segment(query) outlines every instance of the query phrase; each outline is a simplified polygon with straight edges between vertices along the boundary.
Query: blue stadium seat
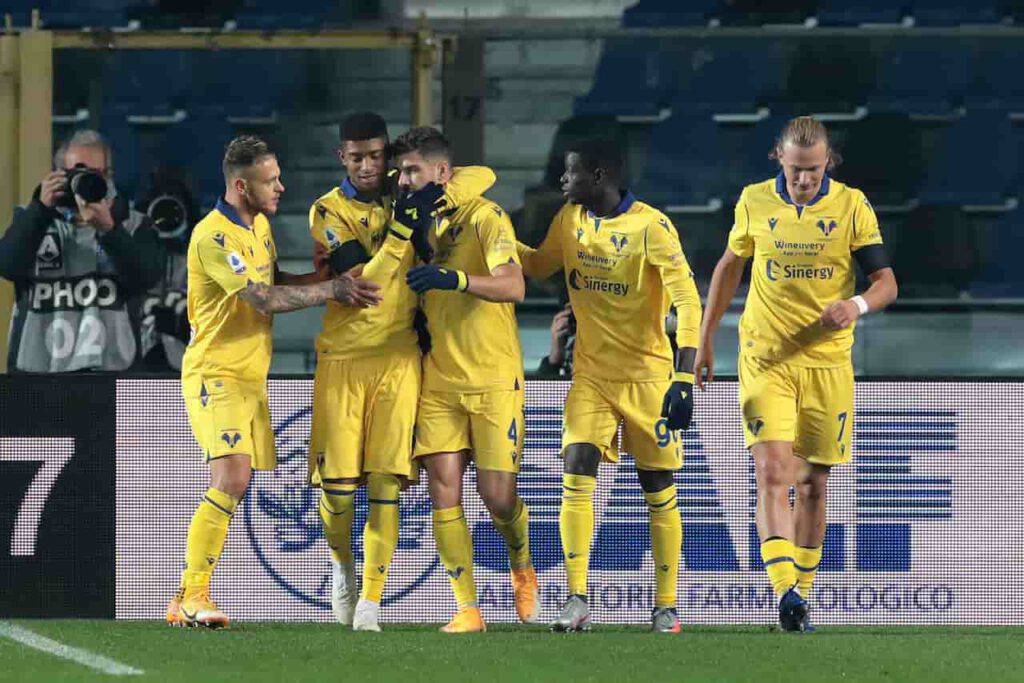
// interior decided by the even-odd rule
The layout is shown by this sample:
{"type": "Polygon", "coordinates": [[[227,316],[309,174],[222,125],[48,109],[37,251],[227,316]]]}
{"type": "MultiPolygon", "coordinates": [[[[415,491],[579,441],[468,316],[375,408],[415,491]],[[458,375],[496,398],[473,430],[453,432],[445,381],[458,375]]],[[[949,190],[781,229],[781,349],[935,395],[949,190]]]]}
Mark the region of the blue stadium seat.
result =
{"type": "Polygon", "coordinates": [[[655,116],[667,100],[662,81],[661,53],[656,41],[632,39],[608,39],[597,68],[593,87],[588,94],[575,100],[574,112],[580,115],[606,115],[655,116]]]}
{"type": "Polygon", "coordinates": [[[698,49],[688,46],[688,52],[683,54],[675,53],[676,68],[673,81],[665,83],[671,92],[674,109],[684,113],[687,105],[712,112],[747,112],[778,99],[785,89],[786,71],[783,47],[780,41],[759,41],[753,45],[748,41],[732,39],[717,39],[704,44],[698,49]]]}
{"type": "Polygon", "coordinates": [[[955,26],[965,24],[988,24],[999,23],[1002,19],[1002,12],[994,0],[912,0],[912,7],[911,12],[917,26],[955,26]]]}
{"type": "Polygon", "coordinates": [[[950,114],[963,100],[969,81],[969,61],[967,52],[946,41],[915,41],[908,45],[883,55],[878,66],[878,91],[868,99],[870,108],[877,111],[900,111],[919,116],[938,116],[950,114]]]}
{"type": "Polygon", "coordinates": [[[897,24],[901,22],[904,13],[900,3],[889,0],[855,0],[851,2],[846,0],[819,0],[816,16],[820,25],[825,26],[858,26],[864,24],[897,24]]]}
{"type": "Polygon", "coordinates": [[[1019,161],[1012,145],[1007,142],[1014,139],[1011,123],[1004,110],[970,110],[964,117],[924,131],[926,149],[931,149],[925,158],[924,172],[919,195],[922,202],[928,204],[1001,205],[1008,196],[1017,192],[1019,188],[1013,186],[1014,180],[1019,177],[1019,161]]]}
{"type": "Polygon", "coordinates": [[[1019,256],[1024,250],[1024,208],[1019,208],[991,217],[980,226],[978,237],[978,255],[981,267],[975,280],[970,283],[969,291],[974,297],[1024,297],[1024,270],[1020,269],[1019,256]]]}
{"type": "Polygon", "coordinates": [[[188,51],[162,50],[123,50],[110,53],[103,67],[103,87],[106,99],[117,104],[136,105],[139,114],[146,114],[154,110],[184,106],[194,96],[192,56],[188,51]]]}
{"type": "Polygon", "coordinates": [[[215,106],[194,106],[189,111],[189,119],[181,124],[165,129],[160,151],[162,159],[167,163],[187,169],[191,185],[201,206],[211,206],[223,191],[224,183],[221,167],[224,150],[233,135],[224,110],[215,106]]]}
{"type": "Polygon", "coordinates": [[[49,0],[45,2],[35,2],[33,6],[40,7],[43,24],[49,28],[74,28],[86,26],[97,27],[108,27],[123,26],[128,23],[126,10],[132,4],[126,0],[92,0],[86,4],[75,0],[49,0]]]}
{"type": "Polygon", "coordinates": [[[752,124],[732,124],[716,122],[710,113],[689,115],[676,115],[653,127],[648,156],[643,171],[638,176],[637,191],[657,206],[686,205],[706,205],[716,199],[727,203],[738,194],[743,185],[771,177],[775,172],[774,164],[768,158],[768,152],[774,135],[782,121],[768,119],[752,124]]]}
{"type": "Polygon", "coordinates": [[[987,108],[1002,107],[1018,111],[1024,111],[1024,80],[1018,76],[1024,72],[1024,53],[1012,42],[996,39],[987,41],[978,49],[972,50],[970,56],[969,82],[967,91],[966,104],[968,108],[977,107],[987,108]]]}
{"type": "Polygon", "coordinates": [[[721,7],[718,0],[692,0],[682,3],[677,0],[641,0],[636,4],[623,10],[622,21],[624,27],[700,26],[706,25],[721,7]]]}
{"type": "Polygon", "coordinates": [[[286,28],[297,29],[317,28],[323,24],[323,19],[329,12],[331,4],[316,0],[292,0],[283,4],[275,0],[246,0],[243,8],[236,13],[236,18],[239,28],[269,30],[286,28]]]}

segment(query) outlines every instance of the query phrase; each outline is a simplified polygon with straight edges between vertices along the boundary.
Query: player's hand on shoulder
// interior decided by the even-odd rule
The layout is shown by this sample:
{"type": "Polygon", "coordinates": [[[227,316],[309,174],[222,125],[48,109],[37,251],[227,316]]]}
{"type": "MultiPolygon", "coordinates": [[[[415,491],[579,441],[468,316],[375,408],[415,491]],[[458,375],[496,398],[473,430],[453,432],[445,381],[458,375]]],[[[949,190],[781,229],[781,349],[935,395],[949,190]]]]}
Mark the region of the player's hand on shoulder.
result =
{"type": "Polygon", "coordinates": [[[378,305],[382,299],[378,291],[381,287],[374,282],[345,273],[331,280],[332,298],[341,303],[354,307],[365,308],[378,305]]]}
{"type": "Polygon", "coordinates": [[[825,308],[820,317],[820,322],[825,329],[836,330],[845,329],[854,323],[860,316],[860,311],[854,301],[846,299],[834,302],[825,308]]]}

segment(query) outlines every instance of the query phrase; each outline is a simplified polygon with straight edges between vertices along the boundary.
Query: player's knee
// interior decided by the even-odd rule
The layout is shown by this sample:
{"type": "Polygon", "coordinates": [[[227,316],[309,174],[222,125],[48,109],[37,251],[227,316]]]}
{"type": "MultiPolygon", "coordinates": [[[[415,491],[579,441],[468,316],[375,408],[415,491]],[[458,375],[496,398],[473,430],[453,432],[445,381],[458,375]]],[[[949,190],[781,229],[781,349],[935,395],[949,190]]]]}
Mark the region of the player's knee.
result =
{"type": "Polygon", "coordinates": [[[572,474],[596,477],[601,460],[601,452],[595,445],[587,443],[576,443],[566,446],[563,451],[564,469],[565,474],[572,474]]]}
{"type": "Polygon", "coordinates": [[[215,460],[211,472],[211,483],[212,487],[236,499],[241,499],[247,490],[251,477],[251,468],[248,463],[248,457],[244,461],[231,455],[221,461],[215,460]]]}
{"type": "Polygon", "coordinates": [[[645,493],[655,493],[663,490],[674,483],[674,474],[671,470],[655,471],[638,469],[637,472],[641,487],[645,493]]]}
{"type": "Polygon", "coordinates": [[[781,490],[788,492],[789,487],[793,485],[788,467],[780,459],[772,458],[760,458],[755,461],[755,471],[759,489],[770,494],[779,494],[781,490]]]}

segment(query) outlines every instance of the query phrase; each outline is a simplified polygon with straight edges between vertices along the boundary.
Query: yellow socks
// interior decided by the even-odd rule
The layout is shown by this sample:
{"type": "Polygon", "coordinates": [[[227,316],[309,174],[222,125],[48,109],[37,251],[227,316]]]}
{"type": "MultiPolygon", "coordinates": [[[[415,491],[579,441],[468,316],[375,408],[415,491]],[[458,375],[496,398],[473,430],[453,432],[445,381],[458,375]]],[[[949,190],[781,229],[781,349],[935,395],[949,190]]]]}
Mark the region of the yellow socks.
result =
{"type": "Polygon", "coordinates": [[[591,476],[571,474],[563,474],[563,487],[559,521],[560,534],[564,557],[570,594],[587,595],[587,574],[594,527],[593,497],[597,479],[591,476]]]}
{"type": "Polygon", "coordinates": [[[761,543],[761,552],[762,560],[776,596],[780,597],[797,582],[796,570],[794,566],[794,545],[790,540],[779,537],[772,537],[761,543]]]}
{"type": "Polygon", "coordinates": [[[526,504],[521,498],[517,498],[515,510],[510,520],[500,520],[492,516],[492,520],[496,528],[505,540],[508,549],[511,568],[516,569],[529,566],[531,562],[528,528],[529,520],[529,513],[526,504]]]}
{"type": "Polygon", "coordinates": [[[363,579],[361,598],[380,603],[389,566],[398,543],[399,525],[399,497],[400,485],[397,477],[389,474],[369,473],[367,480],[369,510],[363,537],[364,556],[363,579]]]}
{"type": "Polygon", "coordinates": [[[331,551],[332,558],[337,562],[347,564],[352,562],[351,537],[353,517],[354,497],[358,484],[354,483],[335,483],[323,482],[320,501],[319,510],[323,524],[324,534],[331,551]]]}
{"type": "Polygon", "coordinates": [[[473,550],[471,534],[461,506],[433,510],[433,531],[440,558],[447,571],[459,609],[477,605],[477,594],[473,574],[473,550]]]}
{"type": "Polygon", "coordinates": [[[655,565],[656,589],[655,603],[657,607],[675,607],[677,594],[678,566],[682,540],[682,524],[676,496],[675,484],[653,493],[644,492],[644,497],[648,505],[650,516],[650,532],[653,556],[655,565]]]}
{"type": "Polygon", "coordinates": [[[222,552],[231,519],[238,502],[235,498],[211,487],[206,492],[202,501],[194,514],[188,530],[186,549],[186,567],[182,577],[182,587],[208,585],[213,570],[222,552]]]}
{"type": "Polygon", "coordinates": [[[815,576],[822,557],[822,546],[808,547],[796,546],[794,550],[794,566],[796,571],[798,588],[801,594],[805,599],[809,600],[815,576]]]}

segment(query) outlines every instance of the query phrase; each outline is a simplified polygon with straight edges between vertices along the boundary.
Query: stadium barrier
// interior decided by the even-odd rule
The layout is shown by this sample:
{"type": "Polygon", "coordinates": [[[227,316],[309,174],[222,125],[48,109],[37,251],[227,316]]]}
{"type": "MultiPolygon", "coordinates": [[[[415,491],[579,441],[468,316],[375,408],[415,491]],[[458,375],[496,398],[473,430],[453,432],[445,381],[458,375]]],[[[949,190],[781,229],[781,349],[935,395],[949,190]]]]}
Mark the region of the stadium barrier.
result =
{"type": "MultiPolygon", "coordinates": [[[[858,383],[853,463],[836,469],[831,483],[826,548],[813,599],[820,622],[836,624],[1021,624],[1024,570],[1019,561],[1024,515],[1018,500],[1024,477],[1017,433],[1024,410],[1021,380],[863,380],[858,383]]],[[[15,376],[0,378],[0,559],[3,565],[0,616],[80,616],[157,619],[177,585],[189,519],[206,484],[205,465],[191,436],[177,380],[144,378],[15,376]]],[[[249,494],[239,507],[214,583],[214,595],[235,619],[329,620],[329,567],[313,490],[304,486],[313,382],[307,378],[271,379],[269,393],[279,458],[277,471],[255,474],[249,494]]],[[[753,521],[754,479],[743,445],[734,381],[719,381],[698,397],[695,427],[684,435],[685,465],[676,478],[685,530],[678,605],[684,621],[692,623],[773,623],[771,591],[761,567],[753,521]]],[[[598,622],[643,622],[653,602],[653,571],[645,509],[631,458],[603,467],[598,489],[590,594],[598,622]]],[[[528,382],[526,388],[526,444],[519,490],[530,506],[532,551],[542,586],[543,618],[551,618],[566,593],[557,526],[561,479],[558,452],[567,382],[528,382]]],[[[440,621],[455,607],[430,531],[430,502],[422,483],[403,494],[401,536],[381,614],[386,621],[440,621]]],[[[466,509],[476,543],[477,582],[484,614],[490,621],[512,621],[514,613],[504,547],[469,481],[466,490],[466,509]]],[[[354,543],[359,560],[366,496],[360,495],[354,543]]]]}

